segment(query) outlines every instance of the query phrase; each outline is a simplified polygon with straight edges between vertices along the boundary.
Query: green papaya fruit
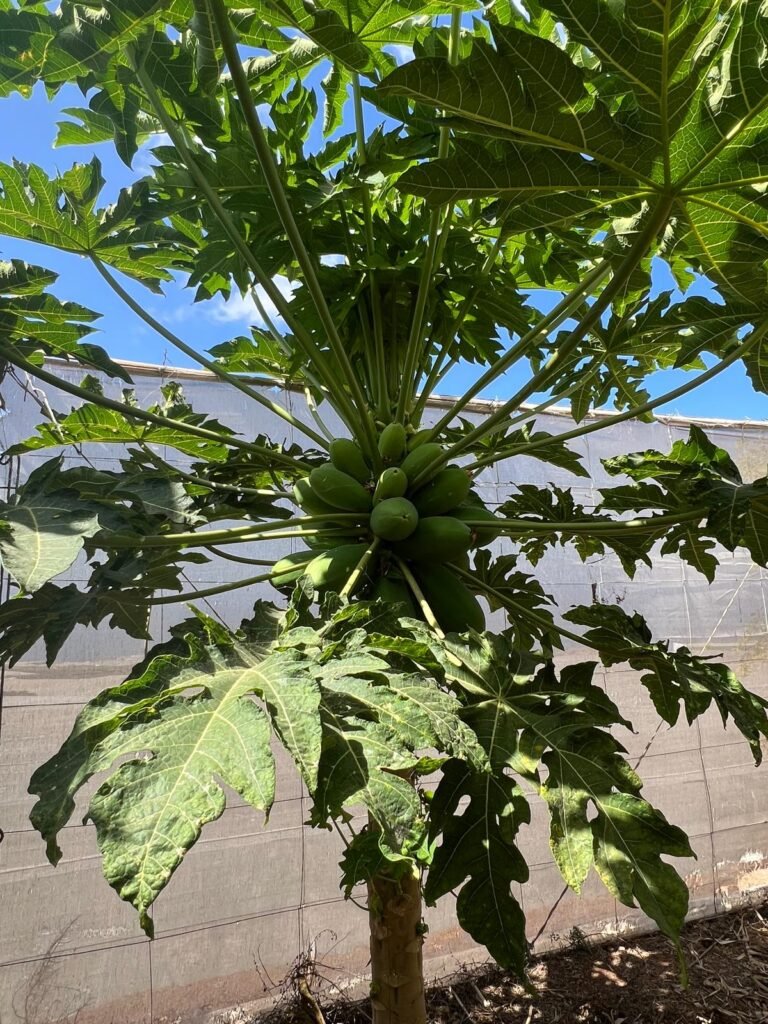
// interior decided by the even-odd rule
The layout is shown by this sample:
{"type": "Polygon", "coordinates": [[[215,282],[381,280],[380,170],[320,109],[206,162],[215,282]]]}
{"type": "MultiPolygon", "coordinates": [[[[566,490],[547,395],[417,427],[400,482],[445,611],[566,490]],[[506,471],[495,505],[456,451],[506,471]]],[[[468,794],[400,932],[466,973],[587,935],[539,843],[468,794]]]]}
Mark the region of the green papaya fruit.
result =
{"type": "Polygon", "coordinates": [[[388,541],[400,541],[411,535],[417,527],[419,517],[416,507],[405,497],[396,497],[383,500],[375,506],[371,514],[370,527],[374,535],[388,541]]]}
{"type": "Polygon", "coordinates": [[[470,525],[474,540],[473,546],[481,547],[492,543],[501,533],[501,529],[494,525],[497,521],[497,517],[483,505],[465,504],[451,510],[451,516],[464,522],[488,521],[488,526],[470,525]]]}
{"type": "Polygon", "coordinates": [[[411,590],[403,580],[394,578],[390,576],[385,576],[378,579],[371,593],[371,599],[377,599],[383,601],[386,605],[391,606],[400,604],[404,606],[401,611],[402,616],[418,617],[417,605],[414,600],[411,590]]]}
{"type": "Polygon", "coordinates": [[[450,560],[447,564],[450,566],[454,566],[469,571],[471,567],[470,556],[468,552],[466,552],[461,555],[450,560]]]}
{"type": "Polygon", "coordinates": [[[341,545],[353,544],[362,542],[365,538],[364,527],[356,531],[351,530],[343,533],[329,525],[329,531],[312,535],[303,536],[301,541],[315,552],[322,552],[341,545]]]}
{"type": "Polygon", "coordinates": [[[330,443],[329,450],[330,461],[335,468],[351,476],[360,483],[365,483],[371,479],[372,474],[360,448],[354,441],[346,438],[337,438],[330,443]]]}
{"type": "Polygon", "coordinates": [[[309,481],[313,491],[320,499],[336,509],[346,511],[365,512],[371,509],[371,494],[353,477],[328,463],[311,470],[309,481]]]}
{"type": "Polygon", "coordinates": [[[462,503],[468,496],[471,486],[471,479],[464,469],[456,466],[452,466],[442,470],[428,483],[417,491],[412,499],[420,515],[425,517],[443,514],[452,510],[462,503]]]}
{"type": "Polygon", "coordinates": [[[273,574],[271,582],[274,586],[278,587],[293,583],[302,575],[307,572],[308,565],[315,557],[311,551],[304,550],[289,554],[276,562],[273,568],[273,574]]]}
{"type": "Polygon", "coordinates": [[[411,483],[423,470],[428,468],[442,453],[443,449],[440,444],[432,442],[421,445],[408,454],[400,467],[411,483]]]}
{"type": "Polygon", "coordinates": [[[482,608],[477,599],[462,581],[446,566],[436,565],[420,567],[417,572],[417,579],[426,599],[442,629],[448,632],[465,632],[470,628],[480,632],[485,628],[485,616],[482,608]]]}
{"type": "Polygon", "coordinates": [[[405,540],[396,545],[395,550],[399,556],[416,561],[428,561],[439,563],[456,560],[470,548],[472,541],[471,531],[465,524],[456,519],[446,516],[421,518],[414,532],[405,540]]]}
{"type": "Polygon", "coordinates": [[[337,546],[319,555],[312,560],[305,571],[318,590],[327,589],[338,590],[345,584],[367,549],[368,545],[364,543],[356,543],[337,546]]]}
{"type": "Polygon", "coordinates": [[[386,426],[379,436],[378,446],[380,455],[386,465],[399,463],[405,450],[406,440],[406,429],[401,423],[393,422],[386,426]]]}
{"type": "Polygon", "coordinates": [[[390,467],[382,472],[376,485],[373,496],[373,502],[374,506],[379,502],[390,498],[401,497],[405,494],[408,486],[408,478],[399,467],[390,467]]]}
{"type": "Polygon", "coordinates": [[[334,507],[321,500],[314,491],[308,477],[298,479],[293,488],[294,499],[297,505],[310,515],[320,515],[328,513],[331,517],[337,511],[334,507]]]}
{"type": "Polygon", "coordinates": [[[433,429],[427,427],[419,430],[412,434],[407,443],[407,449],[409,453],[414,450],[426,442],[427,438],[431,435],[433,429]]]}

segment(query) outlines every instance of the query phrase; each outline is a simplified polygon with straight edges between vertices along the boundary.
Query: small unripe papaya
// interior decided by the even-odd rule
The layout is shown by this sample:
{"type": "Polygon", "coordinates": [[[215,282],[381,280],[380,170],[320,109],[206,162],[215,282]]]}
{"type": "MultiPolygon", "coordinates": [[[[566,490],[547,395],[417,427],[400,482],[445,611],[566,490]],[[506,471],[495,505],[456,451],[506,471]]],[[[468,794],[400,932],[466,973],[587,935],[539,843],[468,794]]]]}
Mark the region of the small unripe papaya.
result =
{"type": "Polygon", "coordinates": [[[369,510],[371,506],[371,495],[358,481],[348,474],[327,463],[312,470],[309,476],[309,481],[314,492],[321,500],[336,509],[345,511],[364,512],[369,510]]]}
{"type": "Polygon", "coordinates": [[[422,444],[408,454],[400,467],[411,482],[439,458],[443,451],[442,445],[434,442],[422,444]]]}
{"type": "Polygon", "coordinates": [[[363,543],[336,546],[313,559],[305,571],[318,590],[327,589],[337,590],[343,586],[360,561],[368,546],[363,543]]]}
{"type": "Polygon", "coordinates": [[[412,434],[407,443],[407,449],[409,453],[414,450],[426,442],[432,433],[432,428],[427,427],[419,430],[412,434]]]}
{"type": "Polygon", "coordinates": [[[394,422],[387,425],[380,434],[378,444],[379,452],[385,464],[389,465],[399,463],[404,453],[406,442],[406,429],[400,422],[394,422]]]}
{"type": "Polygon", "coordinates": [[[329,450],[330,461],[335,468],[351,476],[361,483],[366,483],[371,477],[371,471],[358,445],[352,440],[345,438],[337,438],[330,443],[329,450]]]}
{"type": "Polygon", "coordinates": [[[306,573],[308,565],[315,557],[311,551],[305,550],[289,554],[275,562],[271,582],[274,586],[278,587],[293,583],[306,573]]]}
{"type": "Polygon", "coordinates": [[[381,501],[391,498],[402,497],[406,492],[408,485],[408,478],[399,467],[390,467],[382,472],[376,485],[373,496],[373,502],[374,506],[381,501]]]}
{"type": "Polygon", "coordinates": [[[417,617],[417,609],[411,590],[404,581],[387,576],[379,578],[372,591],[371,598],[381,600],[388,606],[392,606],[400,604],[404,606],[401,612],[402,616],[417,617]]]}
{"type": "Polygon", "coordinates": [[[497,517],[483,505],[466,504],[451,510],[451,516],[463,522],[474,523],[470,528],[475,542],[473,546],[482,547],[491,543],[501,534],[501,529],[496,525],[497,517]],[[475,525],[482,521],[484,525],[475,525]]]}
{"type": "Polygon", "coordinates": [[[447,516],[434,516],[420,519],[414,532],[405,540],[396,545],[395,550],[398,555],[416,561],[429,561],[437,563],[451,561],[460,557],[471,547],[472,535],[468,526],[458,520],[447,516]]]}
{"type": "Polygon", "coordinates": [[[465,632],[471,628],[479,632],[485,628],[485,615],[477,599],[466,586],[447,566],[436,565],[418,567],[417,578],[425,597],[442,629],[448,632],[465,632]]]}
{"type": "Polygon", "coordinates": [[[403,497],[397,497],[384,500],[376,505],[371,513],[370,527],[374,535],[388,541],[399,541],[405,539],[413,533],[417,526],[419,519],[418,513],[412,502],[403,497]]]}
{"type": "Polygon", "coordinates": [[[351,528],[347,531],[342,531],[338,528],[334,528],[332,523],[321,527],[328,532],[302,536],[302,543],[315,552],[322,552],[341,545],[358,543],[365,539],[366,528],[361,526],[357,529],[351,528]]]}
{"type": "Polygon", "coordinates": [[[330,505],[319,498],[313,489],[308,478],[304,477],[297,480],[293,488],[294,500],[303,510],[312,515],[322,515],[327,513],[332,516],[336,510],[330,505]]]}
{"type": "Polygon", "coordinates": [[[438,515],[448,512],[460,505],[468,496],[471,486],[471,479],[465,470],[455,465],[439,471],[434,478],[423,487],[419,489],[413,497],[413,501],[420,515],[424,517],[438,515]]]}

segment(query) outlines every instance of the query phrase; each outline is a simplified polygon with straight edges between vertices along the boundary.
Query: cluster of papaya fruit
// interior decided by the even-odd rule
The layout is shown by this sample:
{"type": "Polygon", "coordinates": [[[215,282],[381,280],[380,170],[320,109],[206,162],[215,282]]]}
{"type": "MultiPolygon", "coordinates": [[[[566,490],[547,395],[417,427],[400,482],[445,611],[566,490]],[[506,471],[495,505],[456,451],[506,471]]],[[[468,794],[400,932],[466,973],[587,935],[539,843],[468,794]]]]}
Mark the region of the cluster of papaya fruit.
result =
{"type": "Polygon", "coordinates": [[[409,441],[405,427],[394,422],[383,429],[377,441],[383,469],[377,477],[357,444],[349,439],[335,439],[330,446],[330,461],[316,468],[294,485],[294,500],[309,517],[326,516],[317,533],[304,538],[311,551],[296,552],[277,562],[272,582],[279,587],[293,584],[303,573],[309,576],[318,591],[341,590],[375,537],[380,541],[375,557],[367,564],[359,592],[363,596],[405,605],[406,613],[418,618],[422,615],[398,563],[406,563],[441,627],[448,632],[484,628],[484,614],[480,604],[452,567],[469,567],[469,550],[491,542],[499,534],[492,515],[472,492],[470,476],[460,466],[449,466],[439,471],[421,487],[417,481],[442,454],[442,445],[425,440],[426,430],[413,435],[409,441]]]}

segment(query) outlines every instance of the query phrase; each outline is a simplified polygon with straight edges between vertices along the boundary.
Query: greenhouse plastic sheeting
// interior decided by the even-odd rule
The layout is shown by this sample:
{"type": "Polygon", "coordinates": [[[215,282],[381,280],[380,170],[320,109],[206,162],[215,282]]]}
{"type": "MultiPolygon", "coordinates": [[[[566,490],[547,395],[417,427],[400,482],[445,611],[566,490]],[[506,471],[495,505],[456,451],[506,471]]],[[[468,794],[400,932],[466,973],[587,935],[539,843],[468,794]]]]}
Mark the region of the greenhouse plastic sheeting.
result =
{"type": "MultiPolygon", "coordinates": [[[[0,1023],[47,1024],[69,1018],[84,1024],[139,1024],[204,1021],[223,1009],[267,998],[302,951],[318,957],[324,977],[344,988],[364,976],[367,960],[367,922],[361,909],[340,897],[337,880],[341,845],[335,834],[303,828],[309,808],[298,777],[285,758],[279,759],[278,800],[265,829],[262,816],[231,795],[224,815],[207,828],[155,905],[156,938],[151,942],[141,933],[137,916],[104,882],[92,824],[79,824],[97,779],[88,784],[61,839],[63,858],[56,869],[47,864],[43,843],[28,822],[32,799],[26,792],[31,772],[60,746],[82,702],[121,679],[144,652],[144,643],[107,628],[75,631],[50,672],[38,646],[5,675],[0,740],[0,888],[0,1023]]],[[[765,773],[753,767],[747,744],[711,710],[691,728],[662,726],[634,673],[618,668],[597,675],[637,730],[621,737],[645,781],[644,795],[691,835],[697,858],[681,865],[691,891],[691,916],[708,916],[755,897],[768,882],[768,790],[765,773]]],[[[743,552],[717,552],[722,563],[713,586],[677,558],[656,558],[652,571],[641,567],[629,581],[612,553],[583,564],[573,550],[558,549],[536,566],[537,577],[562,609],[597,599],[643,613],[657,636],[727,660],[747,685],[767,697],[767,574],[743,552]]],[[[534,822],[522,831],[521,844],[532,870],[520,897],[537,950],[565,939],[575,926],[586,936],[610,936],[651,926],[639,911],[618,905],[592,875],[580,896],[566,893],[548,850],[546,813],[534,804],[534,822]]],[[[518,481],[571,485],[579,502],[595,504],[595,488],[607,481],[601,458],[652,447],[664,450],[688,433],[689,422],[671,417],[648,424],[622,424],[575,441],[591,474],[588,482],[532,458],[511,459],[483,473],[479,489],[490,506],[502,503],[518,481]]],[[[293,441],[288,425],[204,373],[129,366],[141,405],[157,400],[164,379],[180,380],[192,406],[221,420],[246,437],[261,433],[293,441]]],[[[457,925],[450,897],[428,910],[427,970],[442,975],[480,955],[457,925]]],[[[765,475],[768,456],[768,424],[703,423],[715,442],[729,451],[747,479],[765,475]]],[[[6,381],[0,439],[3,448],[30,435],[42,419],[41,392],[6,381]]],[[[213,586],[238,574],[234,563],[216,560],[186,569],[190,589],[213,586]]],[[[252,607],[252,591],[208,598],[202,606],[236,624],[252,607]]],[[[26,455],[2,466],[4,486],[11,492],[50,452],[26,455]]],[[[87,457],[96,468],[118,465],[119,446],[84,445],[80,453],[66,452],[69,463],[87,457]]],[[[154,608],[151,633],[158,639],[185,610],[182,604],[154,608]]],[[[266,388],[299,416],[307,416],[300,394],[266,388]]],[[[539,415],[536,428],[556,433],[569,428],[567,416],[539,415]]],[[[84,560],[55,582],[85,582],[84,560]]],[[[53,362],[60,377],[78,381],[83,371],[53,362]]],[[[56,410],[67,409],[67,397],[51,392],[47,398],[56,410]]],[[[480,421],[494,406],[477,402],[470,418],[480,421]]],[[[584,652],[566,650],[561,660],[584,658],[584,652]]],[[[104,381],[107,394],[118,394],[116,382],[104,381]]],[[[269,553],[291,550],[275,542],[269,553]]],[[[162,451],[173,462],[179,453],[162,451]]]]}

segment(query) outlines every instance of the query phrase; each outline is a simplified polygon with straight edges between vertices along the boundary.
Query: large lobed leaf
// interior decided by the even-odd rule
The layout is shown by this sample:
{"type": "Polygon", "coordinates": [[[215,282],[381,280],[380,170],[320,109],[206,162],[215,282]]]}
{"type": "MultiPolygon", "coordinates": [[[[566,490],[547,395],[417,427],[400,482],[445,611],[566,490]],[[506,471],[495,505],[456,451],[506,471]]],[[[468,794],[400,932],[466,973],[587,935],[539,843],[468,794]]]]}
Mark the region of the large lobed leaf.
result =
{"type": "Polygon", "coordinates": [[[41,363],[44,356],[72,357],[81,364],[89,366],[130,383],[131,379],[126,370],[110,359],[105,350],[99,346],[81,340],[94,330],[90,325],[99,315],[76,303],[60,301],[45,289],[56,281],[57,275],[40,267],[30,265],[18,260],[0,261],[0,346],[11,345],[31,361],[41,363]]]}
{"type": "Polygon", "coordinates": [[[764,566],[768,558],[768,478],[762,477],[750,483],[744,482],[737,467],[728,453],[710,441],[699,426],[692,425],[687,440],[676,441],[668,453],[650,450],[604,459],[604,466],[610,474],[629,477],[631,484],[602,489],[602,508],[620,512],[653,508],[679,515],[682,520],[663,530],[658,536],[663,537],[662,553],[678,553],[712,582],[718,562],[711,550],[716,540],[731,552],[738,547],[746,548],[755,562],[764,566]]]}
{"type": "Polygon", "coordinates": [[[413,167],[400,178],[400,188],[439,203],[483,195],[502,197],[508,212],[556,229],[598,213],[606,224],[661,201],[670,203],[664,253],[672,262],[680,258],[710,276],[725,296],[764,310],[766,297],[765,275],[754,270],[767,262],[765,184],[768,174],[764,155],[768,134],[766,37],[768,10],[764,2],[741,4],[705,1],[613,4],[610,0],[542,0],[528,23],[519,15],[515,24],[492,23],[492,42],[475,38],[469,58],[453,68],[443,56],[424,56],[393,71],[377,89],[381,97],[404,96],[446,112],[457,131],[473,135],[471,143],[445,159],[413,167]]]}
{"type": "Polygon", "coordinates": [[[148,187],[142,182],[121,191],[115,205],[98,210],[95,203],[104,184],[100,163],[95,156],[89,164],[76,164],[63,174],[52,179],[37,165],[0,164],[0,233],[10,237],[21,238],[81,255],[94,256],[159,292],[159,282],[172,279],[171,268],[184,266],[183,246],[187,239],[150,212],[148,187]]]}
{"type": "MultiPolygon", "coordinates": [[[[86,402],[65,415],[59,415],[54,423],[42,423],[37,428],[37,434],[12,446],[4,453],[9,456],[17,456],[32,451],[91,443],[124,445],[131,442],[164,445],[204,461],[224,462],[228,455],[227,438],[233,436],[233,431],[218,421],[196,412],[184,399],[180,387],[174,383],[162,386],[163,400],[151,406],[148,411],[178,422],[178,430],[172,422],[166,425],[138,421],[131,416],[131,407],[136,403],[132,392],[123,392],[125,412],[86,402]],[[203,427],[214,431],[220,439],[207,439],[185,432],[185,426],[203,427]]],[[[93,385],[92,379],[85,384],[93,385]]]]}
{"type": "Polygon", "coordinates": [[[50,479],[58,475],[59,461],[51,460],[33,471],[23,488],[8,502],[0,502],[0,557],[2,564],[24,591],[33,592],[70,567],[83,547],[86,538],[91,537],[101,529],[98,506],[81,500],[76,491],[49,488],[50,479]]]}
{"type": "MultiPolygon", "coordinates": [[[[685,917],[688,896],[685,883],[661,855],[692,856],[686,835],[638,795],[642,784],[622,756],[623,748],[607,729],[614,725],[627,725],[612,701],[590,680],[596,663],[567,666],[558,679],[550,662],[539,669],[534,660],[525,663],[502,636],[464,643],[428,641],[448,680],[469,695],[464,717],[495,752],[497,786],[487,787],[484,813],[471,812],[464,829],[464,820],[434,820],[433,829],[446,835],[447,849],[436,854],[435,865],[451,864],[449,878],[454,886],[464,876],[470,876],[470,894],[477,891],[478,871],[494,896],[497,952],[506,936],[505,962],[519,969],[525,948],[524,922],[511,889],[512,879],[525,880],[525,867],[513,849],[503,859],[500,846],[512,844],[519,823],[526,821],[526,813],[507,776],[509,770],[518,772],[540,791],[552,816],[550,840],[554,858],[567,884],[578,891],[593,865],[612,894],[628,906],[638,905],[676,942],[685,917]],[[498,856],[482,861],[482,853],[492,841],[498,856]],[[548,770],[544,781],[540,780],[539,763],[548,770]]],[[[463,912],[459,903],[460,922],[481,942],[495,941],[485,914],[476,913],[474,901],[467,900],[463,912]]],[[[445,800],[444,811],[451,816],[457,805],[452,796],[445,800]]]]}
{"type": "Polygon", "coordinates": [[[623,662],[643,673],[642,679],[661,718],[672,726],[676,723],[682,707],[689,725],[714,703],[720,713],[724,726],[730,720],[747,740],[757,765],[762,761],[762,743],[768,736],[768,700],[748,691],[734,673],[725,665],[706,657],[694,655],[685,646],[673,650],[668,641],[654,641],[644,618],[638,613],[629,614],[620,607],[595,604],[574,608],[565,614],[565,619],[586,627],[585,638],[599,653],[604,664],[608,666],[623,662]]]}
{"type": "Polygon", "coordinates": [[[49,856],[55,863],[60,856],[56,836],[74,810],[74,794],[94,773],[110,770],[119,757],[134,755],[109,775],[91,800],[88,813],[95,823],[107,879],[122,897],[136,905],[146,931],[152,932],[148,909],[199,835],[203,825],[221,816],[226,802],[223,783],[254,807],[268,813],[274,799],[275,769],[270,744],[273,725],[311,778],[320,753],[319,689],[307,659],[296,651],[267,654],[215,642],[218,628],[206,623],[203,631],[186,635],[187,654],[161,654],[149,660],[142,671],[122,685],[106,691],[83,708],[71,734],[57,755],[34,774],[29,790],[39,797],[31,818],[48,843],[49,856]],[[252,700],[254,694],[263,699],[267,711],[252,700]]]}
{"type": "Polygon", "coordinates": [[[56,837],[74,811],[76,792],[97,772],[108,775],[89,803],[88,816],[94,821],[108,882],[140,912],[143,927],[151,934],[150,906],[197,839],[204,825],[220,816],[226,804],[224,784],[267,815],[274,799],[275,772],[270,743],[273,732],[292,756],[314,800],[313,820],[319,824],[348,814],[347,808],[363,803],[378,828],[378,855],[392,862],[409,858],[424,831],[421,801],[408,776],[423,765],[419,750],[438,749],[448,756],[462,757],[480,773],[486,764],[485,754],[471,729],[460,720],[458,702],[429,679],[391,671],[387,662],[371,651],[338,648],[327,658],[317,632],[307,627],[281,647],[274,608],[257,605],[256,616],[235,634],[201,616],[174,629],[174,639],[151,653],[126,682],[103,692],[85,706],[60,751],[34,774],[29,790],[38,797],[31,820],[47,841],[49,857],[55,862],[61,857],[56,837]]]}

